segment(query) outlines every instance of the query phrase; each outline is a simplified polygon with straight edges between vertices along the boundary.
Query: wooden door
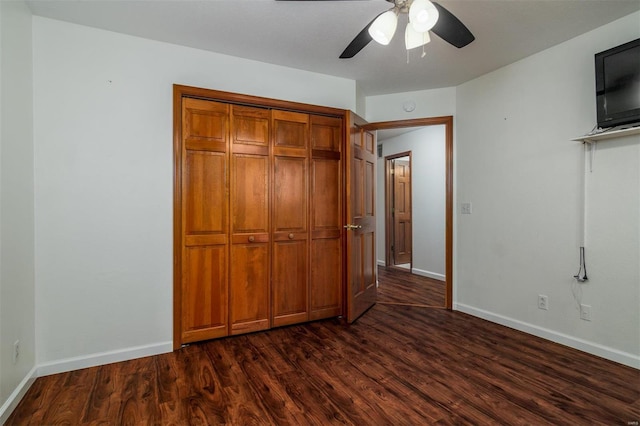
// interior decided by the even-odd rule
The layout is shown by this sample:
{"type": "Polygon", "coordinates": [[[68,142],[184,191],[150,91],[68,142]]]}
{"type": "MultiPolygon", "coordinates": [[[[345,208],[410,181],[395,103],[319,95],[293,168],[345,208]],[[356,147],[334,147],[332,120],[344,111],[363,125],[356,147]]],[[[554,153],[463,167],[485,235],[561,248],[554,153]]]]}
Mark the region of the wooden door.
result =
{"type": "Polygon", "coordinates": [[[342,238],[342,180],[343,122],[342,118],[311,115],[311,153],[310,193],[311,197],[310,236],[311,240],[310,261],[311,268],[310,279],[310,314],[309,319],[313,320],[338,316],[342,314],[342,238]]]}
{"type": "Polygon", "coordinates": [[[375,231],[376,225],[375,208],[376,148],[375,133],[366,131],[359,127],[367,123],[362,119],[350,111],[349,116],[349,133],[346,146],[347,150],[346,160],[347,198],[346,219],[349,223],[345,225],[347,248],[346,258],[347,278],[346,300],[347,304],[347,322],[353,322],[375,303],[377,294],[377,277],[375,247],[375,231]]]}
{"type": "Polygon", "coordinates": [[[392,176],[393,184],[392,210],[393,220],[393,253],[394,265],[411,263],[412,257],[412,231],[411,208],[411,184],[410,161],[408,158],[399,158],[393,160],[392,176]]]}
{"type": "Polygon", "coordinates": [[[309,165],[309,114],[274,110],[272,114],[273,150],[273,234],[272,290],[273,326],[279,326],[307,321],[309,317],[308,258],[309,242],[308,227],[309,203],[308,175],[309,165]]]}
{"type": "Polygon", "coordinates": [[[219,337],[227,335],[228,255],[228,223],[229,213],[226,195],[228,188],[228,105],[210,101],[185,98],[182,102],[181,146],[179,164],[181,200],[181,240],[179,244],[181,251],[181,287],[179,293],[181,310],[178,339],[180,344],[219,337]]]}
{"type": "Polygon", "coordinates": [[[270,327],[270,250],[269,227],[270,160],[269,145],[270,111],[266,109],[233,105],[231,109],[231,186],[230,195],[231,233],[229,317],[231,335],[266,329],[270,327]]]}

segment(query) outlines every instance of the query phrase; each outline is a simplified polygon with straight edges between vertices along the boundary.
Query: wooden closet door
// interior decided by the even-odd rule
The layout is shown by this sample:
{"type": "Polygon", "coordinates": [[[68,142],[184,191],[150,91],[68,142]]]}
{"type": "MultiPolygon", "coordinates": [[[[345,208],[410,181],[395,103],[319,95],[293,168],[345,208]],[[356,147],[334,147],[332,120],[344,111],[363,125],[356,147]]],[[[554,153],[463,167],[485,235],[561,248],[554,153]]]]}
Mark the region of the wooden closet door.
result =
{"type": "Polygon", "coordinates": [[[217,102],[185,98],[182,104],[182,140],[181,157],[182,225],[181,262],[182,266],[181,285],[181,344],[224,336],[228,333],[227,325],[228,225],[229,209],[226,195],[228,188],[228,106],[217,102]]]}
{"type": "Polygon", "coordinates": [[[273,325],[278,326],[308,321],[308,219],[309,199],[308,190],[309,118],[307,114],[274,110],[272,114],[273,140],[273,216],[272,233],[273,237],[272,288],[273,325]]]}
{"type": "Polygon", "coordinates": [[[342,314],[342,189],[342,168],[341,164],[343,129],[341,118],[318,116],[311,116],[311,148],[312,152],[311,167],[311,239],[310,262],[311,266],[310,285],[310,320],[338,316],[342,314]]]}
{"type": "Polygon", "coordinates": [[[270,250],[269,227],[270,160],[269,149],[269,110],[260,108],[241,106],[231,106],[231,187],[230,196],[231,222],[230,296],[229,301],[231,334],[238,334],[270,328],[270,250]]]}

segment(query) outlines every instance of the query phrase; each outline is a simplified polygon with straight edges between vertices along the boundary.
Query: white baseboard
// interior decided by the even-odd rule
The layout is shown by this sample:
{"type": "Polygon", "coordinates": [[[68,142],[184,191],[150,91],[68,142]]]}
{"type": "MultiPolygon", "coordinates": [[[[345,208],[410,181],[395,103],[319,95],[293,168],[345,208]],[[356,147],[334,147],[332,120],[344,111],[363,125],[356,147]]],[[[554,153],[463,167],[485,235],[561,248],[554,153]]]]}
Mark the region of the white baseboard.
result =
{"type": "Polygon", "coordinates": [[[37,377],[65,372],[107,364],[124,361],[171,352],[173,348],[172,342],[164,342],[155,344],[134,347],[70,358],[37,364],[37,377]]]}
{"type": "Polygon", "coordinates": [[[37,367],[34,366],[9,396],[2,406],[0,408],[0,425],[2,425],[6,422],[13,411],[35,381],[37,377],[37,367]]]}
{"type": "Polygon", "coordinates": [[[411,270],[414,274],[434,279],[441,281],[446,281],[445,275],[428,271],[415,268],[411,270]]]}
{"type": "MultiPolygon", "coordinates": [[[[446,281],[446,279],[445,275],[428,271],[416,268],[412,268],[411,271],[414,274],[434,279],[441,281],[446,281]]],[[[385,266],[385,261],[383,260],[377,260],[377,265],[380,266],[385,266]]]]}
{"type": "Polygon", "coordinates": [[[567,346],[622,364],[638,369],[640,369],[640,356],[625,352],[592,342],[534,325],[487,311],[463,304],[456,303],[452,309],[524,332],[539,337],[567,346]]]}
{"type": "Polygon", "coordinates": [[[11,394],[5,402],[0,408],[0,425],[4,424],[34,382],[38,377],[102,365],[171,352],[173,348],[172,342],[164,342],[156,344],[147,345],[100,353],[43,363],[34,366],[11,394]]]}

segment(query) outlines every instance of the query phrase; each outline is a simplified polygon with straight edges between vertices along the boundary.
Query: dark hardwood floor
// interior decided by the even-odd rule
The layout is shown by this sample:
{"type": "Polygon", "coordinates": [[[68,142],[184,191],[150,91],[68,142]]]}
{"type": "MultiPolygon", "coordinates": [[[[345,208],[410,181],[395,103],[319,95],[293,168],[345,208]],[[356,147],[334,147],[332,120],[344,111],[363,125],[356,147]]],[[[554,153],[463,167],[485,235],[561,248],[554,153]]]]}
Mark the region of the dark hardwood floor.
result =
{"type": "MultiPolygon", "coordinates": [[[[627,367],[460,313],[440,309],[379,303],[353,325],[345,325],[338,320],[321,321],[192,345],[172,353],[39,378],[9,419],[7,425],[109,425],[142,424],[165,425],[209,424],[252,425],[324,425],[328,424],[379,425],[467,424],[472,425],[637,425],[640,418],[640,371],[627,367]]],[[[385,286],[385,271],[381,271],[381,293],[393,297],[385,286]]]]}
{"type": "Polygon", "coordinates": [[[390,268],[378,267],[379,274],[378,303],[391,304],[401,304],[421,306],[441,307],[445,307],[445,282],[413,274],[406,270],[398,268],[390,268]]]}

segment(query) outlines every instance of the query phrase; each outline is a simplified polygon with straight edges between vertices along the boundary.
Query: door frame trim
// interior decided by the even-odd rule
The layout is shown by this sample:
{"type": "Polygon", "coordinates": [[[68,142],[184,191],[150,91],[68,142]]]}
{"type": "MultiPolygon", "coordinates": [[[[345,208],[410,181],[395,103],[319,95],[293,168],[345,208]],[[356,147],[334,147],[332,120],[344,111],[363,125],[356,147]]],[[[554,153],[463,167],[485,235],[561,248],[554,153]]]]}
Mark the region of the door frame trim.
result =
{"type": "Polygon", "coordinates": [[[453,288],[453,116],[442,116],[438,117],[433,117],[381,122],[372,122],[361,127],[366,130],[377,130],[438,125],[445,125],[445,185],[446,189],[445,216],[445,307],[450,310],[452,309],[453,288]]]}
{"type": "MultiPolygon", "coordinates": [[[[393,182],[392,176],[388,167],[391,160],[405,157],[409,157],[410,173],[412,173],[413,162],[411,150],[386,156],[384,157],[385,177],[385,267],[395,267],[395,257],[391,255],[391,246],[395,238],[395,224],[391,212],[393,205],[393,201],[390,194],[393,182]],[[393,234],[389,231],[393,229],[393,234]]],[[[411,218],[412,234],[413,232],[413,210],[412,189],[410,193],[411,218]]],[[[412,236],[411,245],[411,270],[413,263],[413,238],[412,236]]],[[[412,181],[410,185],[414,185],[412,181]]]]}

